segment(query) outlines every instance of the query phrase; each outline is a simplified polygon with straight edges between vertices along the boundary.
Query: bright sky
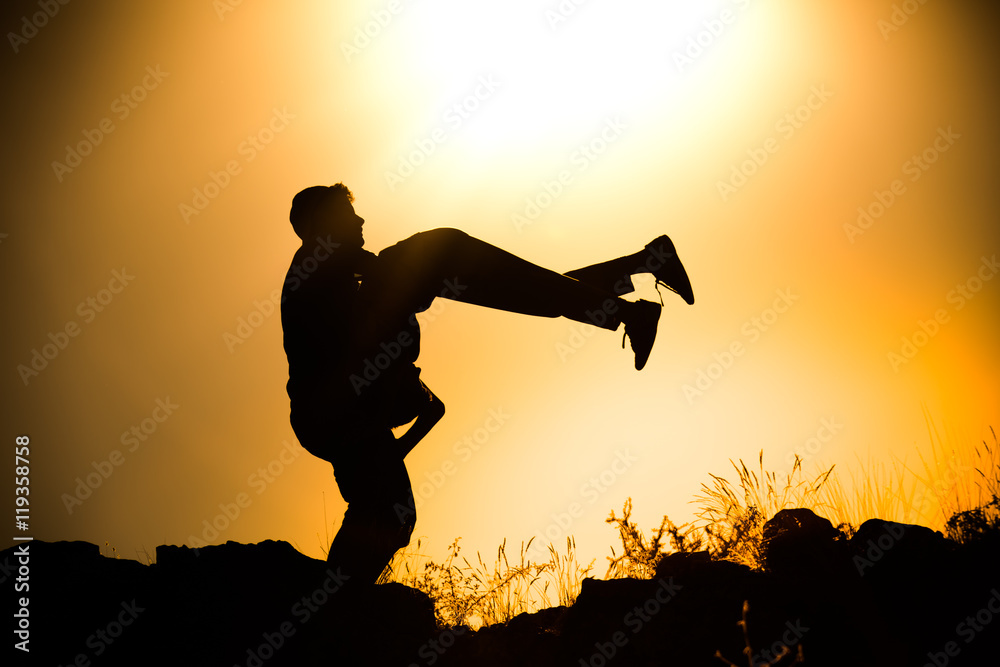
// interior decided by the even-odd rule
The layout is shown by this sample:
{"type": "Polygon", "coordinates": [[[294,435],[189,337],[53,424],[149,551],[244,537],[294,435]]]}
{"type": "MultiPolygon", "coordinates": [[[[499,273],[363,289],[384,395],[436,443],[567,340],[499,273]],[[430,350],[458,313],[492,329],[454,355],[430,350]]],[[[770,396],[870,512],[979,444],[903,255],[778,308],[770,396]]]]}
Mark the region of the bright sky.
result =
{"type": "MultiPolygon", "coordinates": [[[[583,561],[606,556],[617,537],[603,519],[631,496],[641,526],[690,519],[692,498],[711,473],[729,474],[729,459],[754,460],[763,448],[766,467],[785,471],[794,451],[807,453],[807,466],[913,456],[930,442],[923,410],[969,447],[1000,426],[1000,305],[995,43],[996,20],[971,2],[788,2],[518,1],[232,2],[193,3],[71,2],[49,18],[32,2],[6,3],[4,11],[5,151],[0,248],[4,306],[3,438],[30,435],[30,534],[39,539],[107,542],[125,556],[160,545],[285,540],[320,558],[345,508],[328,465],[301,450],[288,424],[287,369],[273,295],[298,244],[287,221],[291,198],[302,187],[343,181],[354,191],[369,250],[378,250],[419,230],[451,225],[560,272],[632,252],[663,232],[671,235],[695,285],[694,307],[667,293],[658,341],[646,370],[636,373],[620,335],[439,300],[424,317],[423,377],[449,407],[445,419],[407,460],[418,501],[417,535],[439,556],[454,537],[488,557],[500,543],[575,535],[583,561]]],[[[637,296],[657,298],[648,279],[637,296]]]]}

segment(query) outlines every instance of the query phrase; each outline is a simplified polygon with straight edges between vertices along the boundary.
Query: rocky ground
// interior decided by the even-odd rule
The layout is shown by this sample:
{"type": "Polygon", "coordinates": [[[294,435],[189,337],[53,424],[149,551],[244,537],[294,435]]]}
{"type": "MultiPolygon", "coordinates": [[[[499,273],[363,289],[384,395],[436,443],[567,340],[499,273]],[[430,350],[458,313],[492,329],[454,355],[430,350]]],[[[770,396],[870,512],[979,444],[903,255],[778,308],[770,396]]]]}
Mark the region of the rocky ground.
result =
{"type": "MultiPolygon", "coordinates": [[[[926,528],[875,520],[864,523],[850,540],[808,510],[785,510],[765,526],[765,571],[709,559],[706,553],[673,554],[661,560],[654,580],[586,580],[575,604],[522,615],[505,624],[479,630],[435,628],[432,602],[421,592],[393,583],[359,595],[343,590],[338,574],[283,542],[233,543],[201,549],[160,546],[153,565],[101,556],[96,545],[80,542],[30,542],[30,660],[12,648],[13,665],[193,665],[256,667],[286,665],[588,666],[723,665],[716,652],[738,665],[764,665],[787,646],[788,655],[776,664],[790,665],[801,646],[806,665],[990,666],[1000,664],[1000,546],[994,538],[961,546],[926,528]],[[745,604],[750,657],[740,622],[745,604]]],[[[13,588],[19,556],[13,548],[0,553],[5,585],[13,588]]],[[[23,593],[12,593],[14,612],[23,593]]]]}

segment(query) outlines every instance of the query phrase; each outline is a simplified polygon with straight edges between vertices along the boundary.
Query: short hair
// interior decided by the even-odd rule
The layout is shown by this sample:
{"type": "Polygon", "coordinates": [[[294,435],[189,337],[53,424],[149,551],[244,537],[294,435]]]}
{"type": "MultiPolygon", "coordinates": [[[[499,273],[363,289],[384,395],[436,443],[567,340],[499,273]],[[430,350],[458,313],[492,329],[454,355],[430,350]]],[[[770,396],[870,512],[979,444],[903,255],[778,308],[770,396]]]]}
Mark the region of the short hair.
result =
{"type": "Polygon", "coordinates": [[[313,186],[303,189],[294,196],[289,216],[290,221],[296,234],[304,240],[303,236],[312,218],[312,214],[319,205],[330,196],[344,196],[349,203],[353,203],[354,196],[347,186],[340,182],[330,186],[313,186]]]}

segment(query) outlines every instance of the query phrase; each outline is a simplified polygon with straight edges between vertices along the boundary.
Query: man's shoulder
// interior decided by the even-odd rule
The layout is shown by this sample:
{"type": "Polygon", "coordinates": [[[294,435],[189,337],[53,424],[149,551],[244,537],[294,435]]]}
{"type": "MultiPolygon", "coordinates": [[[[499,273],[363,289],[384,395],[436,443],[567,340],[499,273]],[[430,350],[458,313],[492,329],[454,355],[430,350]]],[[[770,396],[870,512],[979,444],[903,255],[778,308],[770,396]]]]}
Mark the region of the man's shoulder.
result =
{"type": "Polygon", "coordinates": [[[294,255],[287,271],[284,284],[284,291],[297,291],[303,288],[315,287],[327,290],[336,285],[349,290],[357,285],[356,272],[357,259],[341,256],[322,251],[322,246],[311,247],[303,246],[294,255]]]}

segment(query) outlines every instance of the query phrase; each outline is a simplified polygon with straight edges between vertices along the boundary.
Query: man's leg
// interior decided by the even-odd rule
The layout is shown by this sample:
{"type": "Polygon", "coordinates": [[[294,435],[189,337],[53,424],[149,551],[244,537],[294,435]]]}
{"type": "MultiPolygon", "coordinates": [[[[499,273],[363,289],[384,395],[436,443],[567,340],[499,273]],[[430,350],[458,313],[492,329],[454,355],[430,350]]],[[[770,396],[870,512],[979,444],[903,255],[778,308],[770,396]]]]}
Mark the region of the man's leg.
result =
{"type": "Polygon", "coordinates": [[[331,545],[327,560],[331,568],[349,577],[346,585],[352,588],[374,584],[397,550],[407,545],[414,527],[416,516],[410,481],[403,460],[394,453],[395,439],[388,429],[381,429],[367,441],[352,442],[353,449],[342,461],[338,461],[333,470],[342,495],[348,504],[342,524],[331,545]]]}

